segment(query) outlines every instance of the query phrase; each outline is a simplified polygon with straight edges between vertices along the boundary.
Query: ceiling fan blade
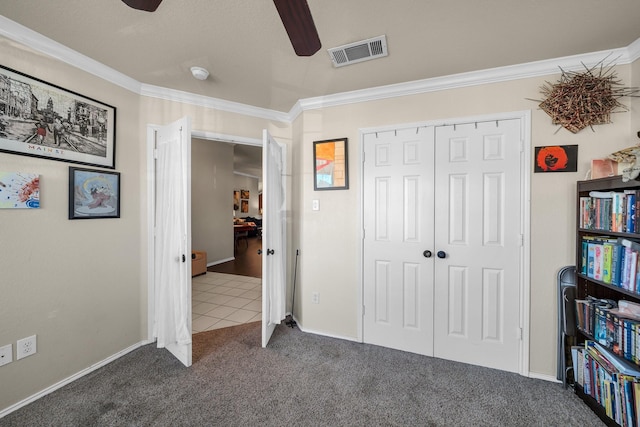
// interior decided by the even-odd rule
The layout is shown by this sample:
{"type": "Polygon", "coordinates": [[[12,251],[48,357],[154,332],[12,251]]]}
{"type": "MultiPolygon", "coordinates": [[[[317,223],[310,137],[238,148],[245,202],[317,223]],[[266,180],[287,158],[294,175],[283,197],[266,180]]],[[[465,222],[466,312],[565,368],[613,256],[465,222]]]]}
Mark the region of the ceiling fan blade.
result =
{"type": "Polygon", "coordinates": [[[126,4],[132,8],[145,11],[152,12],[156,10],[162,1],[163,0],[121,0],[126,4]]]}
{"type": "Polygon", "coordinates": [[[320,48],[321,44],[308,4],[306,0],[274,0],[274,3],[293,46],[295,53],[299,56],[310,56],[317,52],[320,48]]]}

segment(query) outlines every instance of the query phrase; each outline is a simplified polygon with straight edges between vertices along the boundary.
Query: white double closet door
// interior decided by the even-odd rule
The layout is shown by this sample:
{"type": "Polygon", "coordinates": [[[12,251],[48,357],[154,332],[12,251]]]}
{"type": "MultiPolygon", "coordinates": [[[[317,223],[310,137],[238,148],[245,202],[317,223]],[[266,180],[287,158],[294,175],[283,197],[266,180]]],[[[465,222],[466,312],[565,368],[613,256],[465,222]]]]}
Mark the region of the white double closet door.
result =
{"type": "Polygon", "coordinates": [[[426,355],[509,371],[518,372],[522,339],[520,302],[523,241],[521,167],[522,146],[521,119],[512,119],[446,126],[413,127],[364,135],[364,160],[363,215],[365,232],[363,249],[363,299],[364,305],[363,338],[365,342],[426,355]]]}

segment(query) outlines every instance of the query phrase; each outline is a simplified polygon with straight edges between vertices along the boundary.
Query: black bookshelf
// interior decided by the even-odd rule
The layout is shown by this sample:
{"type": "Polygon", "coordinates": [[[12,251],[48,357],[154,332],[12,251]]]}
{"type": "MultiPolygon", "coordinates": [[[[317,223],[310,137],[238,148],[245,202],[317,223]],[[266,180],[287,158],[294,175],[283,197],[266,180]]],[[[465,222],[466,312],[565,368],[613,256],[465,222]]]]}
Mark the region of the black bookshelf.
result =
{"type": "MultiPolygon", "coordinates": [[[[595,279],[581,272],[583,260],[583,237],[588,236],[597,236],[619,238],[640,242],[640,234],[617,231],[611,231],[604,229],[580,228],[583,213],[581,209],[580,198],[589,196],[590,191],[605,192],[623,192],[627,190],[640,190],[640,182],[635,180],[622,182],[621,176],[603,178],[577,182],[576,211],[576,299],[584,299],[589,296],[601,299],[610,299],[615,301],[626,300],[640,303],[640,294],[630,291],[609,283],[595,279]]],[[[575,393],[593,410],[607,426],[620,426],[616,421],[608,416],[604,407],[593,397],[584,393],[583,387],[576,382],[574,386],[575,393]]],[[[577,343],[582,344],[587,340],[596,341],[594,337],[578,327],[576,331],[577,335],[577,343]]]]}

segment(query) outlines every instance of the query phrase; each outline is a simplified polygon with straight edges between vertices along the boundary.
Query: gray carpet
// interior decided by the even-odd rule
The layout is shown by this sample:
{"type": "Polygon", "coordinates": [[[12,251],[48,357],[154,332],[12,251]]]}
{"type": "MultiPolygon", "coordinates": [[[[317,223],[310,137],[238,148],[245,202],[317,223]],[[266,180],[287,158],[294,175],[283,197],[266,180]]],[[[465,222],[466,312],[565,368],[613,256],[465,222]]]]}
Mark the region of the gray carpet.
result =
{"type": "Polygon", "coordinates": [[[196,360],[192,368],[185,368],[165,350],[147,345],[1,419],[0,426],[376,426],[603,426],[593,412],[569,390],[558,384],[522,377],[518,375],[362,344],[308,334],[283,326],[277,328],[267,349],[260,348],[260,322],[195,334],[194,353],[196,360]]]}

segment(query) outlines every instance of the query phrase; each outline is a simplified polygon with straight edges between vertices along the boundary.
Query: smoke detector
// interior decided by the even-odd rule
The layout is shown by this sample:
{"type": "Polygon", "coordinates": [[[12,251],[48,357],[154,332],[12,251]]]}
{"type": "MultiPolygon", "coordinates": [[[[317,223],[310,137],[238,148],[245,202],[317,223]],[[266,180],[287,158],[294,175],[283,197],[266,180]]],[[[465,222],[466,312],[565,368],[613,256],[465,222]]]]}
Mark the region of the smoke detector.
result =
{"type": "Polygon", "coordinates": [[[330,56],[333,63],[334,67],[340,67],[356,63],[388,56],[386,35],[376,37],[329,49],[328,50],[330,56]]]}
{"type": "Polygon", "coordinates": [[[190,68],[193,77],[199,80],[206,80],[209,75],[209,72],[205,69],[201,67],[197,67],[195,66],[190,68]]]}

